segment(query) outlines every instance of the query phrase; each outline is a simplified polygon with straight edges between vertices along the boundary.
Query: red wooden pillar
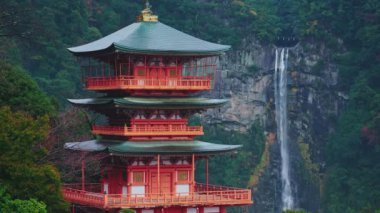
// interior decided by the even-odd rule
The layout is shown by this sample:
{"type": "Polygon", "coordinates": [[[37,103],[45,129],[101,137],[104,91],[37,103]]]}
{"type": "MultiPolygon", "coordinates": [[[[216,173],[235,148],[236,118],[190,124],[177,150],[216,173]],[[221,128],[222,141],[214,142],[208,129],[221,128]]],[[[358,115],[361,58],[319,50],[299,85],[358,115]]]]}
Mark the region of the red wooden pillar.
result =
{"type": "Polygon", "coordinates": [[[158,189],[157,189],[159,194],[161,194],[160,181],[160,156],[158,153],[157,158],[157,185],[158,189]]]}
{"type": "Polygon", "coordinates": [[[208,193],[209,179],[209,166],[208,157],[206,157],[206,190],[208,193]]]}
{"type": "Polygon", "coordinates": [[[195,188],[195,156],[196,155],[192,154],[192,177],[193,191],[195,188]]]}
{"type": "Polygon", "coordinates": [[[224,206],[221,206],[220,208],[220,212],[223,213],[227,213],[227,212],[224,206]]]}
{"type": "Polygon", "coordinates": [[[85,165],[84,158],[84,154],[82,154],[81,168],[82,176],[82,190],[85,191],[85,165]]]}

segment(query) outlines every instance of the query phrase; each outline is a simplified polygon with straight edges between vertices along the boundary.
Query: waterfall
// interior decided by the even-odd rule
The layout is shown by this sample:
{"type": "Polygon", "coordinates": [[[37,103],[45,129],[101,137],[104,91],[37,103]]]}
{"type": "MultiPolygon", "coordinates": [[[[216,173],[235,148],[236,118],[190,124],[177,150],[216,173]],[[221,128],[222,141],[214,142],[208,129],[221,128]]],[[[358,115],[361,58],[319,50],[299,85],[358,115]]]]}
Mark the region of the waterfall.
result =
{"type": "Polygon", "coordinates": [[[275,106],[277,129],[277,140],[280,144],[281,156],[281,171],[282,193],[282,209],[285,210],[294,208],[294,199],[292,193],[291,183],[290,178],[290,165],[288,145],[288,135],[287,128],[288,130],[287,117],[287,72],[288,48],[276,48],[275,71],[274,77],[275,97],[275,106]]]}

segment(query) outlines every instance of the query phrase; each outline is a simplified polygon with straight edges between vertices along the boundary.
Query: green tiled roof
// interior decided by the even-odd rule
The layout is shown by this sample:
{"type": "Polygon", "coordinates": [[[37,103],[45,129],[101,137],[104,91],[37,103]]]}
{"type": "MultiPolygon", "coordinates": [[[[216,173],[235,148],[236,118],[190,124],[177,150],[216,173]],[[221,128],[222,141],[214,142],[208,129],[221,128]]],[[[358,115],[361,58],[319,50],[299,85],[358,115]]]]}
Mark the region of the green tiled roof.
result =
{"type": "Polygon", "coordinates": [[[217,55],[231,48],[230,46],[213,43],[199,39],[177,30],[160,22],[138,22],[123,28],[111,34],[93,42],[76,47],[68,48],[69,51],[77,55],[83,55],[97,52],[118,50],[124,52],[130,53],[151,54],[185,55],[217,55]]]}
{"type": "Polygon", "coordinates": [[[164,109],[190,109],[209,108],[218,107],[228,102],[228,100],[224,99],[212,99],[196,97],[172,98],[160,98],[138,97],[127,97],[123,98],[101,98],[79,99],[68,99],[69,102],[75,105],[87,107],[95,106],[108,105],[113,105],[124,108],[135,109],[153,109],[157,108],[164,109]]]}
{"type": "Polygon", "coordinates": [[[227,145],[217,144],[199,141],[164,141],[144,142],[122,141],[106,141],[90,140],[92,141],[65,143],[65,149],[94,152],[108,151],[108,152],[113,154],[128,155],[138,155],[169,154],[220,154],[234,151],[241,147],[241,145],[227,145]]]}

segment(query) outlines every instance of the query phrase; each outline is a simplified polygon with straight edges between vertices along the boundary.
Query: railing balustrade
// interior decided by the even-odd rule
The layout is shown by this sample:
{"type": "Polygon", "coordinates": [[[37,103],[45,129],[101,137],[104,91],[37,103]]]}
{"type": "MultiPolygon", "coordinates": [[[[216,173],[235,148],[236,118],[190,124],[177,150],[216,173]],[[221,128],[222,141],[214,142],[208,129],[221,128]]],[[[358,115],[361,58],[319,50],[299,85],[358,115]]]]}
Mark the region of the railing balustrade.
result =
{"type": "Polygon", "coordinates": [[[176,135],[203,135],[203,127],[201,126],[174,125],[173,125],[167,124],[169,125],[140,125],[131,127],[123,126],[101,126],[93,125],[92,130],[93,134],[115,135],[126,136],[143,136],[176,135]]]}
{"type": "Polygon", "coordinates": [[[201,184],[196,184],[195,189],[193,193],[165,193],[161,194],[155,193],[141,195],[119,194],[106,194],[98,192],[86,191],[80,190],[81,186],[80,184],[74,185],[70,184],[68,185],[64,185],[63,190],[64,197],[67,201],[80,204],[109,208],[136,208],[160,206],[181,205],[189,206],[194,205],[244,205],[251,204],[251,190],[209,185],[201,184]]]}
{"type": "Polygon", "coordinates": [[[135,78],[131,76],[112,76],[110,77],[87,77],[85,80],[85,87],[90,90],[109,90],[122,89],[145,90],[147,89],[152,90],[193,90],[197,91],[202,90],[211,90],[211,78],[207,76],[192,76],[182,77],[181,79],[169,78],[164,79],[142,78],[135,78]]]}

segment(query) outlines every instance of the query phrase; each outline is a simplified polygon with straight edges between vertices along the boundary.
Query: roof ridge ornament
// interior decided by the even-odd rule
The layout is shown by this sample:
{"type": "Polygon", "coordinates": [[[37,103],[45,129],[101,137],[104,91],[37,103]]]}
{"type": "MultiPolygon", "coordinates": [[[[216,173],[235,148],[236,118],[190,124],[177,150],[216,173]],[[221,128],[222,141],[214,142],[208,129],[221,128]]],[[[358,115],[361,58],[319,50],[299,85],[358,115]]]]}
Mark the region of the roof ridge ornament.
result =
{"type": "Polygon", "coordinates": [[[148,0],[145,0],[145,9],[140,12],[142,13],[138,16],[137,17],[137,21],[140,22],[158,22],[158,16],[153,14],[152,9],[151,11],[151,6],[148,0]]]}

